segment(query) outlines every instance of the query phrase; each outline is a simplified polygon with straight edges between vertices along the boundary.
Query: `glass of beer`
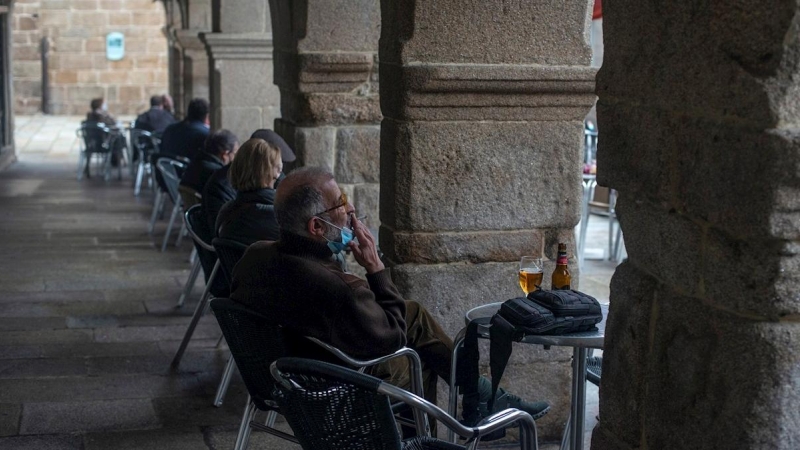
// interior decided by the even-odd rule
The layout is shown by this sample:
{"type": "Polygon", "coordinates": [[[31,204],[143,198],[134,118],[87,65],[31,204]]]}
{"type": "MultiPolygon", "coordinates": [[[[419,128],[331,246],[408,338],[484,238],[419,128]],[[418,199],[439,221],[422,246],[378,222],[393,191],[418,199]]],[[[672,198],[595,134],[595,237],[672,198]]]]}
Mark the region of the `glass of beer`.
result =
{"type": "Polygon", "coordinates": [[[543,279],[543,270],[542,259],[540,258],[529,256],[523,256],[520,261],[519,278],[519,283],[522,290],[527,294],[535,290],[540,289],[543,279]]]}

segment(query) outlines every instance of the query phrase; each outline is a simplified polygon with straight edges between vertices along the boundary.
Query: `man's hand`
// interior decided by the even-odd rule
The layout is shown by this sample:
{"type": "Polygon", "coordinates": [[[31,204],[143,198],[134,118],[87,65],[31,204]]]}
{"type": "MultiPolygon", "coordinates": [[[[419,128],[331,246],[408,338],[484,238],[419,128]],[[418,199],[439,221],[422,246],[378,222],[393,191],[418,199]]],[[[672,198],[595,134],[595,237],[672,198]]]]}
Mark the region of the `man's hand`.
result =
{"type": "Polygon", "coordinates": [[[351,215],[351,225],[356,241],[351,241],[348,245],[357,263],[366,269],[367,273],[371,274],[382,271],[385,267],[378,254],[374,238],[368,229],[356,218],[354,212],[351,215]]]}

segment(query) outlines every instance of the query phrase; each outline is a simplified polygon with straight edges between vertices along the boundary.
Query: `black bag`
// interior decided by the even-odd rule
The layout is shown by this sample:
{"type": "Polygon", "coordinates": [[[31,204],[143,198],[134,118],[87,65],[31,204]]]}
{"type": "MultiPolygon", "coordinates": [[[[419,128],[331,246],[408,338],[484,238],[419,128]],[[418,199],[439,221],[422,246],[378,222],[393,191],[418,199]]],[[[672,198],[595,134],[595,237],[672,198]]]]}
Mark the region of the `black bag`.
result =
{"type": "MultiPolygon", "coordinates": [[[[545,291],[539,290],[530,293],[527,298],[522,297],[508,300],[502,304],[499,311],[490,319],[490,364],[492,383],[492,393],[489,399],[488,410],[493,414],[493,402],[500,382],[512,350],[512,342],[519,342],[527,335],[557,335],[592,330],[602,319],[602,313],[599,302],[592,297],[577,291],[569,290],[545,291]]],[[[459,366],[463,368],[464,376],[459,384],[464,389],[464,417],[476,417],[477,404],[478,352],[477,337],[477,323],[486,323],[486,318],[481,318],[468,325],[463,348],[464,357],[459,358],[459,366]]]]}

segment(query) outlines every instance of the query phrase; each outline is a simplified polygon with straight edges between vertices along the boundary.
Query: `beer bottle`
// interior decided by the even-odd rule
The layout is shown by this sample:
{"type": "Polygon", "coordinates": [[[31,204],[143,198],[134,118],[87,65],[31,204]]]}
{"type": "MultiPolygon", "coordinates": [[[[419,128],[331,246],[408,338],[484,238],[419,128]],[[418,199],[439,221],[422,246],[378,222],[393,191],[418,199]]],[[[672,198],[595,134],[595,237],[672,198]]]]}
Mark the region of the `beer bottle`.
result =
{"type": "Polygon", "coordinates": [[[558,248],[557,265],[552,275],[551,282],[551,288],[554,290],[570,290],[571,278],[567,265],[568,261],[566,250],[566,244],[562,243],[559,243],[558,248]]]}

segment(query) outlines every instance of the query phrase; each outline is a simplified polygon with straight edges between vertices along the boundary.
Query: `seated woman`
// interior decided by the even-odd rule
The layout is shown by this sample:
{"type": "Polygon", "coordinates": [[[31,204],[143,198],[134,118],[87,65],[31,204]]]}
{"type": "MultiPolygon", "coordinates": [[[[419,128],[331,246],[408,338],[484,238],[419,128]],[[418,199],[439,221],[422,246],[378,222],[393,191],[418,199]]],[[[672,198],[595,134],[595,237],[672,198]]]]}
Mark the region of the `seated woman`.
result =
{"type": "Polygon", "coordinates": [[[184,205],[186,209],[199,202],[199,196],[208,180],[215,171],[230,163],[233,159],[239,147],[238,139],[232,132],[222,129],[211,134],[206,140],[204,150],[193,159],[182,175],[179,188],[184,205]]]}
{"type": "Polygon", "coordinates": [[[279,229],[273,206],[275,196],[274,183],[282,171],[282,161],[280,151],[277,147],[257,138],[252,138],[243,144],[229,169],[230,184],[237,190],[236,198],[224,205],[217,218],[216,224],[217,236],[249,245],[260,240],[277,240],[279,236],[279,229]]]}

